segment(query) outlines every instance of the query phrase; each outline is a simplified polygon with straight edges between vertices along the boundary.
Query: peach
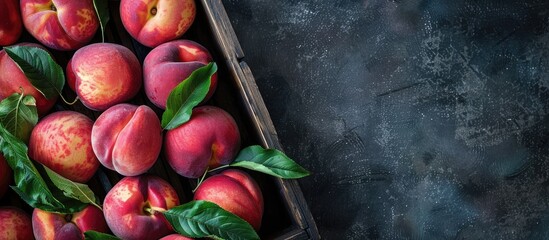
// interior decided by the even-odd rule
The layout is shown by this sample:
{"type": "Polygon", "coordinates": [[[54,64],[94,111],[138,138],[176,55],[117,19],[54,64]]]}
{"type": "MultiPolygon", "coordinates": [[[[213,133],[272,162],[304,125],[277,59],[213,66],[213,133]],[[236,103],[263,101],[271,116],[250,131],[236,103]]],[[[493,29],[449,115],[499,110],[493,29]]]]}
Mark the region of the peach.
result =
{"type": "Polygon", "coordinates": [[[160,153],[162,145],[162,130],[159,119],[153,110],[149,107],[144,105],[138,106],[127,104],[118,104],[108,109],[99,116],[93,126],[91,137],[93,150],[101,163],[106,167],[119,173],[126,176],[135,176],[143,173],[150,169],[157,159],[160,153]]]}
{"type": "Polygon", "coordinates": [[[4,157],[0,154],[0,198],[5,194],[11,182],[12,176],[12,171],[4,157]]]}
{"type": "Polygon", "coordinates": [[[29,156],[38,162],[43,164],[57,173],[70,180],[83,183],[88,181],[94,175],[100,164],[93,152],[91,141],[91,134],[93,125],[93,121],[86,116],[80,113],[72,111],[60,111],[52,113],[41,119],[32,131],[29,143],[29,156]]]}
{"type": "Polygon", "coordinates": [[[77,50],[67,66],[67,74],[69,86],[73,85],[75,91],[82,102],[85,106],[93,110],[102,111],[116,104],[127,101],[134,97],[140,89],[142,84],[142,73],[141,66],[136,56],[127,48],[121,45],[110,43],[97,43],[88,45],[77,50]]]}
{"type": "MultiPolygon", "coordinates": [[[[192,72],[198,68],[203,67],[214,60],[206,48],[196,42],[188,40],[174,40],[160,45],[152,50],[146,57],[143,64],[144,80],[144,84],[145,92],[150,101],[160,108],[165,109],[168,96],[173,89],[180,83],[190,76],[192,72]]],[[[209,91],[207,97],[203,100],[206,101],[213,95],[217,85],[217,74],[213,74],[209,91]]]]}
{"type": "Polygon", "coordinates": [[[193,238],[186,237],[178,234],[171,234],[169,235],[164,237],[158,240],[193,240],[193,238]]]}
{"type": "Polygon", "coordinates": [[[123,25],[130,35],[140,43],[149,47],[154,47],[158,45],[181,37],[193,23],[196,13],[196,5],[194,0],[144,0],[140,1],[126,0],[120,1],[120,15],[123,25]]]}
{"type": "Polygon", "coordinates": [[[158,239],[174,232],[173,230],[163,215],[162,212],[179,205],[179,199],[177,194],[171,185],[164,180],[158,177],[150,175],[141,175],[136,177],[126,177],[119,181],[107,194],[104,201],[104,214],[108,225],[114,234],[120,238],[129,240],[136,239],[158,239]]]}
{"type": "MultiPolygon", "coordinates": [[[[25,75],[15,62],[10,58],[3,49],[0,53],[0,101],[8,97],[14,93],[20,93],[22,88],[24,94],[33,96],[36,100],[37,111],[41,115],[45,115],[54,105],[57,99],[57,96],[48,100],[33,86],[25,75]]],[[[17,45],[35,47],[45,49],[43,46],[32,43],[22,43],[17,45]]]]}
{"type": "Polygon", "coordinates": [[[6,46],[15,43],[20,36],[22,31],[22,25],[21,14],[19,8],[19,0],[4,0],[0,2],[0,14],[4,19],[0,23],[0,46],[6,46]]]}
{"type": "Polygon", "coordinates": [[[208,178],[199,186],[194,195],[194,200],[203,200],[215,203],[224,209],[240,217],[249,223],[257,230],[260,228],[264,208],[263,203],[263,197],[260,188],[253,178],[243,171],[234,169],[229,169],[208,178]]]}
{"type": "Polygon", "coordinates": [[[20,4],[24,26],[33,37],[48,47],[59,50],[74,50],[83,46],[91,40],[95,34],[99,26],[99,21],[94,8],[92,0],[81,0],[77,1],[65,0],[21,0],[20,4]]]}
{"type": "Polygon", "coordinates": [[[171,167],[180,175],[191,178],[199,178],[208,168],[212,169],[221,165],[230,163],[234,158],[239,150],[240,146],[240,135],[238,127],[231,115],[220,108],[212,106],[203,106],[193,109],[191,117],[189,121],[176,128],[170,130],[166,132],[164,142],[164,152],[167,160],[171,167]]]}
{"type": "Polygon", "coordinates": [[[76,240],[80,239],[84,239],[84,232],[91,230],[108,233],[108,227],[104,218],[103,213],[100,209],[91,205],[89,205],[79,212],[72,214],[63,214],[44,211],[37,208],[34,209],[32,217],[32,224],[34,235],[37,240],[72,239],[76,240]]]}
{"type": "Polygon", "coordinates": [[[31,218],[22,210],[18,208],[14,207],[0,207],[0,239],[28,240],[33,239],[33,230],[31,226],[31,218]]]}

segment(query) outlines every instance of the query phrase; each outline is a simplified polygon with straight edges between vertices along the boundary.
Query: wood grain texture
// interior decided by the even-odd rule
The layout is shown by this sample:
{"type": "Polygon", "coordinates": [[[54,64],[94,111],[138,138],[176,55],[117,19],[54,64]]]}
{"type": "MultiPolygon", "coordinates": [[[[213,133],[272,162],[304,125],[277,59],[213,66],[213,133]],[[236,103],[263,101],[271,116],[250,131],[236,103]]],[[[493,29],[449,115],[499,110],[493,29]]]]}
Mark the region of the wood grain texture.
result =
{"type": "MultiPolygon", "coordinates": [[[[215,38],[223,55],[236,84],[250,119],[251,118],[262,145],[267,148],[275,148],[283,151],[270,116],[254,78],[251,70],[244,60],[244,54],[220,0],[200,0],[205,7],[206,13],[215,38]]],[[[304,237],[308,239],[319,239],[318,230],[307,205],[297,181],[293,180],[283,180],[277,179],[278,186],[280,187],[286,203],[294,218],[293,220],[299,228],[286,235],[277,237],[277,239],[300,239],[304,237]]]]}

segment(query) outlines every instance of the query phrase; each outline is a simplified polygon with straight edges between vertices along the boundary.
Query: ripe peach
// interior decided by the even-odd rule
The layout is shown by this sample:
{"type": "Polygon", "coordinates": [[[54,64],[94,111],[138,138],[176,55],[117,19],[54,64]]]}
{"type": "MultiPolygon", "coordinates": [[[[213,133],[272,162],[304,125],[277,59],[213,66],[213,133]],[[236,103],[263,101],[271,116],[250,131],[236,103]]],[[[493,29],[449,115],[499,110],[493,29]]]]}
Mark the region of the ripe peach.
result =
{"type": "MultiPolygon", "coordinates": [[[[214,60],[206,48],[196,42],[188,40],[174,40],[160,45],[152,50],[146,57],[143,64],[144,82],[145,92],[150,101],[160,108],[165,109],[168,96],[173,89],[181,82],[191,75],[192,72],[198,68],[203,67],[214,60]]],[[[207,96],[204,101],[207,101],[213,94],[217,85],[217,74],[213,74],[209,91],[207,96]]]]}
{"type": "Polygon", "coordinates": [[[164,237],[158,240],[193,240],[193,238],[189,238],[178,234],[171,234],[169,235],[164,237]]]}
{"type": "Polygon", "coordinates": [[[0,154],[0,198],[5,194],[8,188],[12,178],[12,171],[4,157],[0,154]]]}
{"type": "MultiPolygon", "coordinates": [[[[15,62],[10,58],[3,49],[0,53],[0,101],[8,97],[14,93],[20,93],[22,87],[24,95],[32,95],[36,100],[37,111],[41,115],[45,115],[53,106],[57,100],[57,96],[48,100],[33,86],[25,75],[15,62]]],[[[35,47],[45,49],[43,46],[32,43],[22,43],[17,45],[35,47]]]]}
{"type": "Polygon", "coordinates": [[[104,166],[121,174],[127,176],[135,176],[143,173],[150,169],[157,159],[160,153],[162,145],[162,130],[159,119],[153,110],[149,107],[145,105],[137,106],[129,104],[118,104],[108,109],[100,115],[94,124],[91,134],[92,145],[93,149],[99,160],[104,166]]]}
{"type": "Polygon", "coordinates": [[[114,234],[120,238],[129,240],[136,239],[158,239],[174,232],[173,230],[161,212],[179,205],[179,199],[173,187],[166,181],[158,177],[150,175],[141,175],[136,177],[125,177],[114,186],[107,194],[104,201],[104,214],[108,225],[114,234]]]}
{"type": "Polygon", "coordinates": [[[15,43],[20,36],[22,31],[22,25],[21,14],[19,8],[19,0],[4,0],[0,2],[0,16],[3,16],[4,20],[0,22],[0,46],[6,46],[15,43]]]}
{"type": "Polygon", "coordinates": [[[103,213],[99,208],[89,205],[81,211],[73,214],[63,214],[44,211],[37,208],[34,209],[32,217],[32,224],[34,235],[37,240],[72,239],[77,240],[84,239],[84,232],[91,230],[102,232],[108,232],[108,227],[104,218],[103,213]]]}
{"type": "Polygon", "coordinates": [[[22,15],[24,25],[30,34],[43,44],[51,48],[59,50],[74,50],[83,46],[91,40],[95,34],[99,26],[99,20],[95,12],[92,0],[81,0],[77,1],[63,0],[21,0],[20,4],[22,15]]]}
{"type": "Polygon", "coordinates": [[[120,3],[120,15],[123,25],[130,35],[140,43],[149,47],[155,47],[162,43],[181,37],[193,23],[196,13],[196,5],[194,0],[144,0],[140,1],[122,0],[120,3]]]}
{"type": "Polygon", "coordinates": [[[0,239],[9,239],[26,240],[33,239],[33,230],[31,226],[31,218],[22,210],[18,208],[12,207],[0,207],[0,239]]]}
{"type": "Polygon", "coordinates": [[[52,113],[40,120],[31,133],[29,144],[29,156],[33,159],[43,164],[57,173],[71,180],[78,182],[86,182],[94,175],[100,164],[93,152],[91,144],[91,136],[93,121],[86,116],[80,113],[72,111],[62,111],[52,113]]]}
{"type": "Polygon", "coordinates": [[[263,199],[261,191],[259,187],[252,177],[243,171],[233,169],[229,169],[208,178],[199,186],[195,193],[194,198],[196,200],[205,200],[215,203],[224,209],[240,217],[252,225],[257,231],[260,227],[263,213],[263,199]]]}
{"type": "Polygon", "coordinates": [[[103,111],[116,104],[124,102],[134,97],[138,92],[142,84],[142,73],[141,66],[136,56],[127,48],[121,45],[109,43],[97,43],[88,45],[77,50],[67,66],[67,74],[69,85],[73,84],[75,91],[82,102],[85,106],[93,110],[103,111]]]}
{"type": "Polygon", "coordinates": [[[166,158],[171,167],[180,175],[191,178],[198,178],[205,172],[208,167],[211,169],[221,165],[230,163],[236,155],[240,147],[240,135],[238,127],[231,115],[220,108],[212,106],[202,106],[194,109],[191,117],[189,121],[176,128],[170,130],[166,132],[164,142],[164,150],[166,158]]]}

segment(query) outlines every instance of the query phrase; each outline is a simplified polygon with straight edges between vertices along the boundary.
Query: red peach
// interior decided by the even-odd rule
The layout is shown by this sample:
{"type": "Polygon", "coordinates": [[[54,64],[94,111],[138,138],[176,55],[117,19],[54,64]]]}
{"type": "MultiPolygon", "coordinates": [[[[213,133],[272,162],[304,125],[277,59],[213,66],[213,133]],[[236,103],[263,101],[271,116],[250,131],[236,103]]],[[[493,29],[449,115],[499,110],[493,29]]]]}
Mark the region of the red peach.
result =
{"type": "MultiPolygon", "coordinates": [[[[214,60],[206,48],[196,42],[188,40],[174,40],[160,45],[152,50],[146,57],[143,64],[144,82],[145,92],[150,101],[160,108],[165,109],[168,96],[173,89],[180,83],[190,76],[192,72],[198,68],[203,67],[214,60]]],[[[207,96],[204,100],[205,103],[213,94],[217,85],[217,74],[213,74],[209,91],[207,96]]]]}
{"type": "Polygon", "coordinates": [[[12,171],[4,157],[0,154],[0,198],[5,194],[8,188],[12,178],[12,171]]]}
{"type": "Polygon", "coordinates": [[[174,232],[162,213],[162,212],[179,205],[179,199],[173,187],[166,181],[158,177],[150,175],[141,175],[137,177],[125,177],[114,186],[107,194],[104,201],[104,214],[108,225],[114,234],[120,238],[129,240],[136,239],[158,239],[174,232]]]}
{"type": "Polygon", "coordinates": [[[22,210],[18,208],[12,207],[0,207],[0,239],[28,240],[33,239],[33,231],[31,223],[31,218],[22,210]]]}
{"type": "Polygon", "coordinates": [[[194,0],[144,0],[140,1],[122,0],[120,3],[120,15],[123,25],[130,35],[140,43],[149,47],[154,47],[158,45],[181,37],[193,23],[196,13],[196,5],[194,0]]]}
{"type": "Polygon", "coordinates": [[[33,159],[41,163],[61,175],[71,180],[78,182],[86,182],[94,175],[100,164],[93,152],[91,141],[91,136],[93,121],[86,116],[80,113],[72,111],[62,111],[52,113],[40,120],[31,133],[29,144],[29,156],[33,159]]]}
{"type": "Polygon", "coordinates": [[[104,218],[101,210],[95,206],[89,205],[81,211],[73,214],[63,214],[44,211],[37,208],[34,209],[32,217],[32,224],[34,235],[37,240],[49,240],[60,239],[67,240],[72,239],[77,240],[84,239],[84,232],[91,230],[107,233],[108,231],[108,227],[104,218]]]}
{"type": "Polygon", "coordinates": [[[141,66],[136,56],[127,48],[121,45],[109,43],[97,43],[88,45],[77,50],[67,66],[67,74],[69,86],[72,85],[83,104],[87,107],[93,110],[103,111],[112,106],[129,100],[137,94],[142,84],[142,73],[141,66]]]}
{"type": "Polygon", "coordinates": [[[59,50],[74,50],[83,46],[91,40],[95,34],[99,26],[99,20],[95,12],[92,0],[80,0],[76,1],[66,0],[21,0],[20,4],[22,15],[24,25],[30,34],[43,44],[51,48],[59,50]]]}
{"type": "Polygon", "coordinates": [[[164,237],[158,240],[193,240],[193,238],[186,237],[178,234],[171,234],[169,235],[164,237]]]}
{"type": "Polygon", "coordinates": [[[22,23],[21,16],[19,8],[19,0],[4,0],[0,2],[0,16],[6,19],[0,21],[0,46],[6,46],[15,43],[20,36],[22,31],[22,23]]]}
{"type": "Polygon", "coordinates": [[[193,109],[191,117],[189,121],[176,128],[167,131],[165,135],[164,146],[164,150],[166,158],[171,167],[180,175],[191,178],[199,178],[208,168],[212,169],[221,165],[230,163],[236,155],[240,147],[240,135],[238,127],[231,115],[220,108],[212,106],[202,106],[193,109]]]}
{"type": "Polygon", "coordinates": [[[151,108],[145,105],[137,106],[129,104],[118,104],[108,109],[100,115],[94,124],[91,135],[92,145],[93,149],[99,160],[104,166],[121,174],[127,176],[135,176],[144,173],[154,165],[160,153],[162,145],[162,130],[159,119],[151,108]]]}
{"type": "MultiPolygon", "coordinates": [[[[20,93],[22,87],[24,95],[32,95],[36,101],[37,110],[40,115],[45,115],[53,106],[57,100],[57,96],[50,99],[47,99],[33,86],[25,75],[15,62],[10,58],[3,49],[0,53],[0,101],[8,97],[14,93],[20,93]]],[[[17,45],[41,48],[45,49],[43,46],[32,43],[22,43],[17,45]]]]}
{"type": "Polygon", "coordinates": [[[215,203],[224,209],[240,217],[249,223],[257,230],[260,228],[263,214],[263,199],[261,191],[259,187],[252,177],[242,171],[233,169],[229,169],[208,178],[199,186],[194,195],[194,200],[203,200],[215,203]]]}

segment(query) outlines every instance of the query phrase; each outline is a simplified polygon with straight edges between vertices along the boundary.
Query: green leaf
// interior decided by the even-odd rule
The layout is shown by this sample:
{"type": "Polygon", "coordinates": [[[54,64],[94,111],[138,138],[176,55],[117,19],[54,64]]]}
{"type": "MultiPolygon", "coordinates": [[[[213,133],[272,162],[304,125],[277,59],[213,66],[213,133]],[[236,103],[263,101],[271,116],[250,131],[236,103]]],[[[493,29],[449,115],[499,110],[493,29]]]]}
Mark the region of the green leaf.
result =
{"type": "Polygon", "coordinates": [[[88,205],[72,199],[67,198],[54,187],[52,189],[51,184],[45,180],[27,155],[28,150],[26,145],[6,130],[4,126],[0,123],[0,150],[3,154],[8,164],[13,169],[15,184],[12,188],[24,201],[32,207],[41,209],[46,211],[64,213],[71,213],[79,211],[88,205]]]}
{"type": "Polygon", "coordinates": [[[27,155],[27,146],[22,142],[10,133],[0,123],[0,149],[7,161],[8,165],[14,170],[15,187],[11,187],[28,203],[33,207],[54,208],[63,207],[62,203],[58,201],[48,189],[47,185],[27,155]]]}
{"type": "Polygon", "coordinates": [[[0,102],[0,123],[13,135],[27,144],[32,130],[37,123],[38,117],[35,98],[30,95],[23,95],[18,93],[14,93],[0,102]]]}
{"type": "Polygon", "coordinates": [[[56,96],[61,94],[61,92],[65,83],[65,77],[62,68],[56,63],[48,52],[40,48],[24,46],[13,46],[4,48],[9,57],[15,61],[15,62],[24,73],[34,87],[48,99],[51,99],[56,96]]]}
{"type": "Polygon", "coordinates": [[[173,208],[163,213],[166,218],[176,232],[187,237],[198,238],[207,237],[217,239],[243,239],[247,240],[254,239],[259,239],[259,237],[251,225],[239,217],[223,209],[216,204],[211,202],[201,200],[197,200],[173,208]]]}
{"type": "Polygon", "coordinates": [[[163,128],[169,130],[175,128],[188,121],[192,113],[192,109],[204,100],[209,90],[211,82],[211,78],[217,70],[217,66],[215,62],[212,62],[205,66],[197,69],[186,79],[180,83],[171,91],[167,100],[166,109],[163,114],[161,123],[163,128]]]}
{"type": "Polygon", "coordinates": [[[265,149],[257,144],[246,148],[242,149],[234,161],[229,166],[241,167],[261,172],[281,178],[290,179],[301,178],[310,175],[308,171],[299,165],[280,151],[275,149],[265,149]]]}
{"type": "Polygon", "coordinates": [[[108,0],[93,0],[93,4],[98,17],[101,28],[102,40],[102,42],[105,42],[105,32],[106,26],[110,18],[108,4],[108,0]]]}
{"type": "Polygon", "coordinates": [[[85,184],[75,182],[68,179],[62,176],[48,168],[44,166],[46,173],[49,177],[52,182],[57,188],[61,190],[66,197],[72,198],[78,200],[83,203],[87,203],[92,204],[101,209],[100,205],[97,205],[95,195],[91,189],[85,184]]]}
{"type": "Polygon", "coordinates": [[[85,232],[84,233],[85,240],[120,240],[120,238],[116,237],[116,236],[104,233],[91,230],[89,230],[85,232]]]}

